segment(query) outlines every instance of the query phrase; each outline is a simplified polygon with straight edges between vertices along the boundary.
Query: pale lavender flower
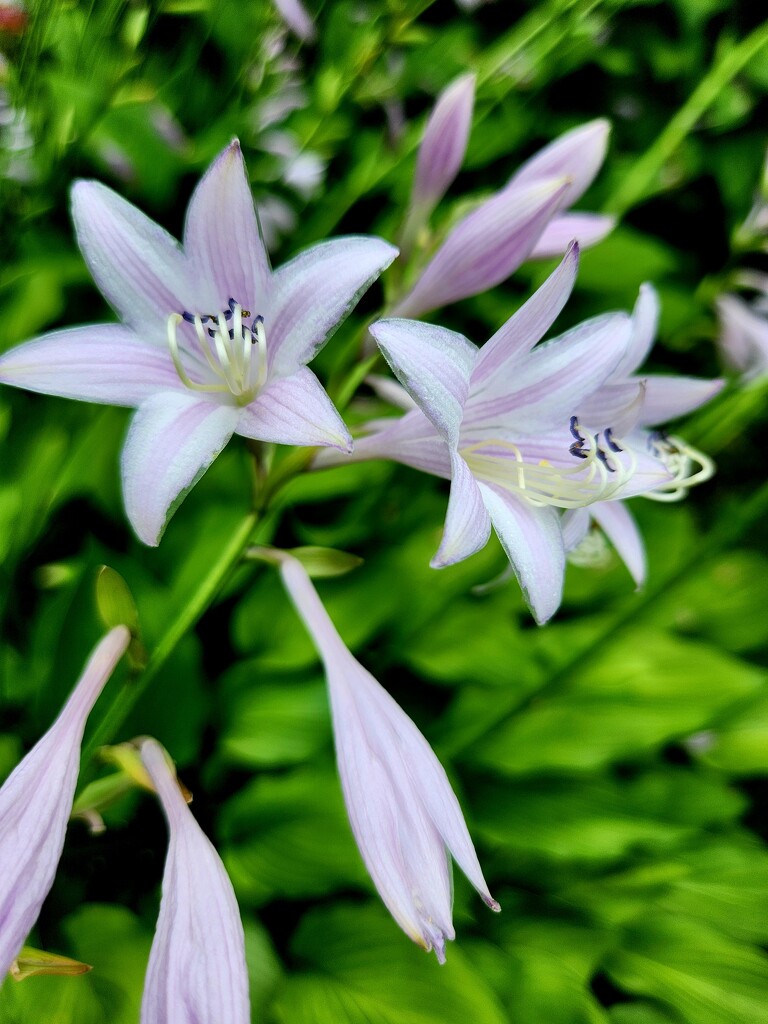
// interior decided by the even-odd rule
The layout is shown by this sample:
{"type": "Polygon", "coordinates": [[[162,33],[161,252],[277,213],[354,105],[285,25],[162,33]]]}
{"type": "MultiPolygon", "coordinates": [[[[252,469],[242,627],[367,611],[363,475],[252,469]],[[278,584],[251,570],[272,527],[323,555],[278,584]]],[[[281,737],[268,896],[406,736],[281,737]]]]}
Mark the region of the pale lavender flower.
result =
{"type": "Polygon", "coordinates": [[[141,746],[142,761],[153,782],[167,819],[170,839],[164,874],[161,904],[156,931],[150,955],[142,1003],[141,1024],[205,1024],[216,1021],[232,1024],[251,1024],[243,930],[238,907],[231,883],[216,851],[195,820],[180,789],[163,750],[155,740],[145,740],[141,746]]]}
{"type": "Polygon", "coordinates": [[[313,20],[300,0],[274,0],[276,9],[286,26],[303,42],[312,42],[316,36],[316,30],[313,20]]]}
{"type": "Polygon", "coordinates": [[[196,189],[187,212],[183,251],[171,236],[111,190],[96,182],[77,182],[73,191],[73,212],[79,244],[97,284],[124,322],[59,330],[15,348],[0,358],[0,381],[40,392],[94,402],[137,407],[123,451],[122,478],[127,514],[139,537],[147,544],[157,545],[171,513],[234,434],[279,444],[350,446],[349,433],[316,376],[306,366],[365,290],[397,254],[394,248],[380,239],[353,236],[327,241],[307,249],[273,274],[261,237],[239,145],[236,140],[219,155],[196,189]]]}
{"type": "Polygon", "coordinates": [[[768,277],[750,275],[750,283],[763,283],[762,299],[751,305],[740,297],[732,294],[724,294],[717,299],[717,307],[720,323],[719,348],[725,363],[748,380],[768,375],[768,287],[768,277]]]}
{"type": "Polygon", "coordinates": [[[604,158],[610,126],[607,121],[597,120],[565,133],[525,163],[502,189],[471,212],[454,227],[406,296],[398,302],[392,312],[395,317],[414,317],[488,289],[504,281],[527,259],[562,255],[574,238],[583,246],[595,244],[613,228],[614,219],[603,215],[563,212],[579,199],[594,178],[604,158]]]}
{"type": "Polygon", "coordinates": [[[422,211],[422,216],[427,216],[443,196],[457,175],[465,156],[472,118],[476,75],[468,74],[459,77],[446,88],[438,98],[427,123],[419,150],[412,194],[412,203],[422,211]]]}
{"type": "MultiPolygon", "coordinates": [[[[659,315],[659,300],[654,288],[647,283],[642,285],[632,316],[632,329],[628,347],[622,359],[603,387],[590,396],[578,413],[579,421],[589,422],[604,414],[604,410],[620,406],[631,398],[638,383],[643,387],[631,430],[625,435],[624,442],[629,446],[650,451],[665,463],[672,475],[670,484],[642,495],[655,500],[673,501],[684,497],[690,487],[709,479],[715,469],[710,459],[678,437],[657,428],[698,408],[717,395],[724,383],[720,378],[711,380],[673,375],[636,374],[655,342],[659,315]]],[[[647,569],[644,543],[634,517],[621,500],[612,500],[566,513],[566,550],[582,545],[593,519],[613,545],[639,588],[644,583],[647,569]]]]}
{"type": "Polygon", "coordinates": [[[53,882],[63,847],[67,823],[71,812],[80,763],[80,746],[87,718],[95,702],[129,643],[130,633],[123,625],[109,632],[95,648],[75,688],[54,724],[13,771],[0,790],[0,981],[5,976],[36,920],[53,882]]]}
{"type": "Polygon", "coordinates": [[[407,935],[443,962],[445,939],[453,939],[450,853],[491,910],[501,909],[489,892],[459,805],[442,766],[416,726],[378,682],[353,657],[338,634],[301,563],[283,552],[275,552],[283,581],[324,662],[331,704],[338,768],[351,826],[364,862],[388,910],[407,935]]]}

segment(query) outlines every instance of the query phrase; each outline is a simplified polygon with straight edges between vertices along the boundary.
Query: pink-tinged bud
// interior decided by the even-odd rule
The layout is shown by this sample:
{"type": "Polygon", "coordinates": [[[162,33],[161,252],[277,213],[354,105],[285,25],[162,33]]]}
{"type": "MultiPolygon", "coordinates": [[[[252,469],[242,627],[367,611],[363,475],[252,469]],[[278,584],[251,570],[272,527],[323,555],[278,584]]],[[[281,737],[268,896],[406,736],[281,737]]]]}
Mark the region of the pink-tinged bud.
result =
{"type": "Polygon", "coordinates": [[[471,74],[457,78],[438,98],[426,126],[419,151],[413,189],[413,205],[420,208],[426,217],[443,196],[457,175],[465,155],[470,129],[474,102],[475,76],[471,74]]]}
{"type": "Polygon", "coordinates": [[[311,17],[300,0],[275,0],[275,7],[286,26],[300,39],[304,42],[312,42],[316,35],[316,29],[311,17]]]}
{"type": "Polygon", "coordinates": [[[201,1024],[205,1023],[247,1024],[251,1021],[243,930],[233,889],[218,854],[193,817],[163,750],[154,740],[146,740],[141,747],[142,760],[154,784],[168,823],[170,839],[163,880],[161,906],[147,973],[141,1011],[141,1024],[201,1024]]]}
{"type": "Polygon", "coordinates": [[[384,689],[349,652],[334,627],[302,565],[289,555],[278,553],[282,579],[324,662],[330,697],[339,774],[352,830],[364,861],[380,895],[395,920],[410,937],[444,962],[445,939],[453,939],[451,875],[448,850],[490,908],[501,909],[489,892],[457,800],[442,766],[416,726],[384,689]]]}
{"type": "Polygon", "coordinates": [[[467,216],[453,229],[408,294],[391,312],[390,316],[414,318],[437,308],[481,292],[500,283],[512,274],[530,254],[548,222],[558,210],[570,186],[569,178],[558,177],[538,181],[517,189],[506,188],[483,203],[467,216]]]}
{"type": "Polygon", "coordinates": [[[87,717],[130,640],[129,629],[119,626],[109,632],[95,648],[79,681],[56,721],[15,769],[0,790],[0,980],[6,975],[36,920],[53,882],[63,847],[79,769],[80,747],[87,717]]]}

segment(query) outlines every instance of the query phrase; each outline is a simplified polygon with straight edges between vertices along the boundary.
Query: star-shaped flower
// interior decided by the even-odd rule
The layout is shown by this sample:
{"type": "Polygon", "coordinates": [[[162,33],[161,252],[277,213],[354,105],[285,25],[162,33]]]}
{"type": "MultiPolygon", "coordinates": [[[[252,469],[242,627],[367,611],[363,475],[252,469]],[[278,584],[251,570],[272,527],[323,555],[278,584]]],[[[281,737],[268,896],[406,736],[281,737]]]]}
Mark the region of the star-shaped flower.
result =
{"type": "Polygon", "coordinates": [[[89,401],[137,408],[123,449],[122,474],[126,512],[137,534],[147,544],[156,545],[172,512],[234,434],[267,442],[350,449],[349,433],[317,378],[306,366],[353,307],[361,294],[393,260],[398,251],[382,240],[363,236],[344,237],[314,245],[272,273],[261,236],[239,144],[236,140],[219,155],[194,191],[186,216],[183,248],[166,232],[129,203],[98,182],[79,181],[73,189],[72,206],[79,245],[96,282],[123,322],[55,331],[13,349],[0,358],[0,381],[30,390],[89,401]]]}

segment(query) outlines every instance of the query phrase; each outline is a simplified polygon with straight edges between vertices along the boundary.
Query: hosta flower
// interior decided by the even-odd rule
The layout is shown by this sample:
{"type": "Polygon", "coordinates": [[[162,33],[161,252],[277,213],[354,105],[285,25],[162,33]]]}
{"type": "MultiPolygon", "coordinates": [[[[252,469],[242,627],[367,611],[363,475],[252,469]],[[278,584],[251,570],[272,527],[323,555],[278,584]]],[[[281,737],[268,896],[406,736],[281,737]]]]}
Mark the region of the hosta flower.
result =
{"type": "Polygon", "coordinates": [[[81,740],[88,715],[130,640],[129,630],[119,625],[104,637],[93,652],[80,679],[56,721],[14,770],[0,790],[0,982],[7,973],[37,918],[53,882],[63,846],[79,770],[81,740]]]}
{"type": "MultiPolygon", "coordinates": [[[[642,400],[638,405],[633,429],[626,434],[625,443],[635,448],[645,449],[663,462],[672,473],[668,483],[643,495],[654,500],[673,501],[684,497],[689,487],[709,479],[715,469],[711,460],[679,437],[657,428],[694,410],[713,398],[722,389],[723,381],[671,375],[636,375],[654,344],[659,316],[658,295],[650,284],[643,284],[633,312],[630,340],[626,352],[604,386],[593,394],[578,415],[584,420],[631,397],[638,382],[642,382],[642,400]]],[[[593,520],[612,543],[639,587],[645,581],[646,560],[643,540],[633,516],[623,502],[614,500],[595,504],[566,513],[567,549],[581,545],[593,520]]]]}
{"type": "Polygon", "coordinates": [[[251,1024],[243,930],[235,895],[220,858],[192,815],[161,747],[154,740],[145,740],[141,747],[142,759],[156,789],[168,823],[170,838],[164,874],[161,906],[146,977],[141,1014],[141,1024],[251,1024]]]}
{"type": "Polygon", "coordinates": [[[416,726],[374,678],[352,656],[333,625],[302,565],[293,556],[277,553],[283,581],[318,650],[325,667],[332,712],[338,768],[351,826],[364,862],[387,908],[405,933],[443,962],[445,939],[453,939],[451,874],[448,851],[490,908],[499,910],[487,887],[459,805],[442,766],[416,726]]]}
{"type": "Polygon", "coordinates": [[[414,317],[493,287],[509,277],[526,259],[562,255],[574,238],[582,245],[591,245],[603,238],[613,227],[613,219],[604,215],[564,212],[584,194],[604,160],[610,126],[606,120],[596,120],[564,134],[523,164],[503,189],[478,206],[454,227],[406,296],[398,302],[392,312],[395,317],[414,317]]]}
{"type": "Polygon", "coordinates": [[[716,301],[720,324],[719,347],[724,361],[728,366],[748,379],[753,379],[768,374],[768,275],[750,273],[745,276],[745,284],[758,288],[758,298],[752,305],[734,294],[724,294],[716,301]]]}
{"type": "MultiPolygon", "coordinates": [[[[595,318],[540,346],[535,345],[559,314],[572,289],[578,262],[577,246],[572,246],[553,275],[480,350],[460,335],[440,327],[407,320],[383,320],[370,328],[392,368],[419,408],[389,425],[379,423],[374,433],[357,441],[353,459],[389,458],[452,480],[444,537],[432,565],[442,567],[464,559],[485,545],[493,526],[507,554],[535,617],[542,623],[555,612],[561,597],[565,558],[559,511],[652,490],[682,487],[678,472],[663,456],[664,446],[630,445],[624,439],[637,422],[644,388],[632,380],[603,391],[601,403],[590,399],[616,372],[626,357],[633,325],[626,313],[609,314],[595,318]]],[[[338,463],[341,459],[319,459],[318,465],[338,463]]]]}
{"type": "Polygon", "coordinates": [[[17,347],[0,358],[0,381],[27,389],[94,402],[137,407],[123,451],[122,474],[126,511],[140,539],[157,545],[170,513],[234,434],[280,444],[350,446],[349,433],[316,377],[306,365],[376,277],[393,259],[397,250],[379,239],[353,236],[319,243],[272,273],[261,238],[238,142],[233,142],[214,162],[195,191],[187,211],[183,250],[166,232],[109,189],[95,182],[78,182],[73,191],[73,213],[79,244],[97,284],[121,317],[123,325],[105,324],[57,331],[17,347]]]}
{"type": "Polygon", "coordinates": [[[474,100],[475,74],[461,76],[451,83],[438,98],[426,126],[419,149],[411,202],[426,216],[446,192],[458,173],[465,154],[471,125],[474,100]]]}

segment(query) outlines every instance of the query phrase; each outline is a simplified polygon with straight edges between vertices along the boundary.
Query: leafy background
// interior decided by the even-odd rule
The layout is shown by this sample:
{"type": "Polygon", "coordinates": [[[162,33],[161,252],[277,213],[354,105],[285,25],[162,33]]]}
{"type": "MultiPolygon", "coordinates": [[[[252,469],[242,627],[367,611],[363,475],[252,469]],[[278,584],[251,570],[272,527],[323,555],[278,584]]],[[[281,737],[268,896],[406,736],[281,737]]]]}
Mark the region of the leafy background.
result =
{"type": "MultiPolygon", "coordinates": [[[[649,544],[650,582],[639,594],[615,558],[602,568],[569,567],[565,602],[553,624],[535,628],[515,586],[474,594],[504,561],[495,543],[467,563],[436,573],[428,568],[446,508],[444,483],[401,467],[375,463],[304,476],[291,483],[261,529],[265,542],[338,546],[366,559],[356,572],[317,584],[345,640],[421,726],[451,773],[503,914],[492,916],[456,874],[457,938],[442,969],[401,935],[373,893],[351,838],[338,788],[322,674],[308,640],[270,569],[241,567],[197,626],[175,649],[116,740],[151,732],[167,746],[195,797],[194,811],[227,863],[245,918],[254,1020],[292,1024],[732,1024],[768,1022],[768,862],[765,819],[768,760],[766,495],[758,471],[767,440],[763,392],[733,386],[713,413],[696,415],[683,432],[718,458],[719,475],[681,506],[633,505],[649,544]]],[[[332,0],[311,4],[319,34],[306,46],[286,34],[272,5],[264,2],[34,0],[21,17],[0,3],[0,348],[54,326],[111,318],[74,245],[66,193],[78,175],[105,180],[177,234],[194,180],[233,134],[240,135],[276,262],[330,233],[362,231],[393,238],[408,195],[419,134],[435,94],[467,67],[479,74],[476,117],[464,171],[435,218],[438,233],[463,210],[467,198],[501,185],[520,161],[558,133],[593,116],[609,116],[615,126],[608,162],[582,206],[621,213],[621,227],[584,259],[576,293],[561,323],[632,304],[641,281],[655,281],[665,308],[653,367],[709,376],[719,372],[711,300],[736,267],[761,263],[732,244],[762,173],[768,105],[768,48],[730,67],[757,22],[758,5],[724,0],[556,0],[460,10],[447,0],[332,0]]],[[[132,538],[121,510],[116,462],[127,413],[6,390],[0,394],[0,774],[6,774],[51,721],[101,630],[94,583],[102,563],[122,573],[136,599],[144,642],[150,652],[242,519],[251,488],[248,454],[232,444],[186,501],[156,551],[132,538]]],[[[2,1024],[121,1024],[136,1021],[165,851],[165,827],[151,798],[133,793],[110,809],[102,837],[73,822],[57,880],[32,939],[95,965],[86,977],[6,982],[0,991],[2,1024]]],[[[480,343],[514,309],[548,268],[530,264],[510,282],[439,316],[480,343]]],[[[382,294],[373,292],[320,357],[318,369],[332,390],[354,356],[362,325],[382,294]]],[[[347,412],[352,423],[382,409],[364,387],[347,412]]]]}

